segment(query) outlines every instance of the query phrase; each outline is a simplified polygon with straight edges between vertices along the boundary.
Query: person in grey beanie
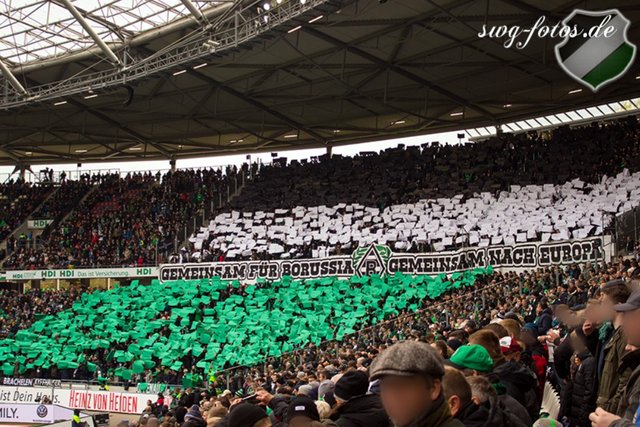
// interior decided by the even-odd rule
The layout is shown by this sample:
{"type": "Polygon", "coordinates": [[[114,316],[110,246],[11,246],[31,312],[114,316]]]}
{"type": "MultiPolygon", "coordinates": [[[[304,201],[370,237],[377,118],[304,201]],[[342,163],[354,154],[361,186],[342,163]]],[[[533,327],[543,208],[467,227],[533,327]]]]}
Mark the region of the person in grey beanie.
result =
{"type": "Polygon", "coordinates": [[[444,397],[442,386],[442,379],[444,375],[443,361],[434,349],[428,344],[416,341],[402,341],[388,348],[375,358],[370,368],[370,380],[380,380],[380,396],[384,407],[395,427],[465,427],[460,421],[453,418],[444,397]]]}
{"type": "Polygon", "coordinates": [[[318,389],[318,399],[320,400],[324,400],[325,395],[331,392],[332,394],[335,388],[335,384],[330,380],[325,380],[320,383],[320,385],[318,389]]]}

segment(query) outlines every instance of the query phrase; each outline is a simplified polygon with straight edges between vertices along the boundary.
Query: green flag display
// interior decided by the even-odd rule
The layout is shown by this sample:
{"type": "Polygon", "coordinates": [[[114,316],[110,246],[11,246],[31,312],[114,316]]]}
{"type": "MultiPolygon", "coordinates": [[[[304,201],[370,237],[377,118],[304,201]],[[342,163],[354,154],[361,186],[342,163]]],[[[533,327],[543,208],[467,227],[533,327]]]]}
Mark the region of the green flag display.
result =
{"type": "MultiPolygon", "coordinates": [[[[236,281],[229,283],[218,278],[190,281],[159,282],[155,280],[148,286],[134,281],[128,286],[83,295],[70,309],[40,319],[11,338],[0,340],[0,361],[4,375],[12,375],[16,365],[21,374],[37,366],[73,369],[85,364],[89,372],[95,372],[97,366],[86,360],[99,348],[111,349],[105,358],[120,364],[113,374],[125,380],[157,366],[181,371],[189,357],[206,376],[221,370],[225,366],[258,364],[271,356],[277,356],[312,343],[318,344],[328,340],[342,340],[347,335],[396,315],[404,310],[415,312],[448,291],[473,285],[477,277],[493,272],[490,266],[444,276],[409,276],[398,274],[381,277],[376,275],[343,279],[328,277],[305,280],[292,280],[289,276],[270,283],[244,286],[236,281]],[[230,285],[238,289],[238,293],[221,300],[221,294],[230,285]],[[284,335],[288,336],[288,341],[277,340],[284,335]]],[[[205,376],[189,374],[184,380],[190,384],[200,383],[205,376]]]]}

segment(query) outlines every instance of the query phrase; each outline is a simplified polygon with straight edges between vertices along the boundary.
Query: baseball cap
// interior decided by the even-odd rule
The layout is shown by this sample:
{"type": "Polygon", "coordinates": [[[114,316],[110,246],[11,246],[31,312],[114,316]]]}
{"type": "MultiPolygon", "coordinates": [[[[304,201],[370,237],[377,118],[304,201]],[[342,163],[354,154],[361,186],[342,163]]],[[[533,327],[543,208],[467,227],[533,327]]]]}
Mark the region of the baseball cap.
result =
{"type": "Polygon", "coordinates": [[[453,354],[447,363],[452,366],[458,369],[470,369],[485,373],[493,371],[493,362],[487,350],[480,345],[474,344],[469,345],[463,345],[453,354]]]}
{"type": "Polygon", "coordinates": [[[522,351],[522,348],[515,338],[507,336],[500,339],[500,344],[501,350],[503,354],[507,354],[522,351]]]}

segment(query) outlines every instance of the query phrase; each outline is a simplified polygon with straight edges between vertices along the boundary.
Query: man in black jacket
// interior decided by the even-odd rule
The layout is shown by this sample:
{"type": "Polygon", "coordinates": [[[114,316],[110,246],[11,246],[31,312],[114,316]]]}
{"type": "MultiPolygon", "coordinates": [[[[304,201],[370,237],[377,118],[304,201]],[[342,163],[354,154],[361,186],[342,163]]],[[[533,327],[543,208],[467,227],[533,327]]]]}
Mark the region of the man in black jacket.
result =
{"type": "Polygon", "coordinates": [[[331,418],[340,427],[388,427],[390,423],[379,397],[374,394],[367,394],[369,386],[369,380],[365,372],[353,370],[346,373],[338,380],[335,386],[334,395],[337,402],[337,408],[331,418]]]}
{"type": "Polygon", "coordinates": [[[547,331],[552,327],[553,317],[546,301],[541,301],[537,303],[536,312],[537,317],[534,323],[535,323],[538,331],[538,335],[543,335],[547,334],[547,331]]]}

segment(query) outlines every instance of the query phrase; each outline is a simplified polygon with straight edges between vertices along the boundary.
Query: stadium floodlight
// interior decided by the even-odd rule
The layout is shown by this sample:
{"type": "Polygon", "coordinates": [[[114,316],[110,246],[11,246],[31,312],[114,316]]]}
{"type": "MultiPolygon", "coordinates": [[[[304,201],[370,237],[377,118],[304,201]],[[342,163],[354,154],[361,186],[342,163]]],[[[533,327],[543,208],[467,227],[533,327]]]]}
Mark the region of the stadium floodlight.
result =
{"type": "Polygon", "coordinates": [[[198,65],[193,67],[194,70],[201,68],[202,68],[208,65],[207,63],[203,63],[198,65]]]}
{"type": "Polygon", "coordinates": [[[504,103],[503,108],[509,108],[513,105],[511,104],[505,104],[504,103]]]}
{"type": "Polygon", "coordinates": [[[268,1],[267,1],[262,4],[262,8],[266,11],[269,11],[271,8],[271,3],[268,1]]]}
{"type": "Polygon", "coordinates": [[[322,15],[320,15],[308,21],[308,23],[313,23],[323,18],[324,16],[322,15]]]}
{"type": "Polygon", "coordinates": [[[306,1],[308,0],[300,0],[300,4],[304,5],[305,3],[306,5],[306,1]]]}
{"type": "Polygon", "coordinates": [[[567,93],[572,94],[583,92],[582,91],[582,89],[575,89],[573,90],[572,90],[567,93]]]}
{"type": "Polygon", "coordinates": [[[98,96],[98,94],[90,94],[86,96],[84,96],[84,99],[90,99],[94,98],[98,96]]]}
{"type": "Polygon", "coordinates": [[[289,30],[288,29],[288,33],[292,33],[301,29],[301,26],[299,25],[295,27],[289,30]]]}
{"type": "Polygon", "coordinates": [[[183,70],[181,70],[173,73],[174,76],[176,76],[187,72],[187,70],[185,69],[183,70]]]}
{"type": "Polygon", "coordinates": [[[284,135],[284,138],[294,138],[298,137],[298,134],[287,134],[289,135],[284,135]]]}
{"type": "Polygon", "coordinates": [[[76,148],[75,153],[85,153],[89,151],[86,149],[77,149],[76,148]]]}
{"type": "Polygon", "coordinates": [[[455,113],[451,113],[450,116],[453,117],[460,116],[464,114],[463,112],[453,112],[455,113]]]}
{"type": "Polygon", "coordinates": [[[393,121],[392,120],[391,125],[397,125],[406,123],[406,121],[404,120],[399,120],[395,121],[393,121]]]}
{"type": "Polygon", "coordinates": [[[57,106],[67,104],[67,101],[57,101],[59,102],[55,102],[54,105],[55,106],[57,106]]]}

